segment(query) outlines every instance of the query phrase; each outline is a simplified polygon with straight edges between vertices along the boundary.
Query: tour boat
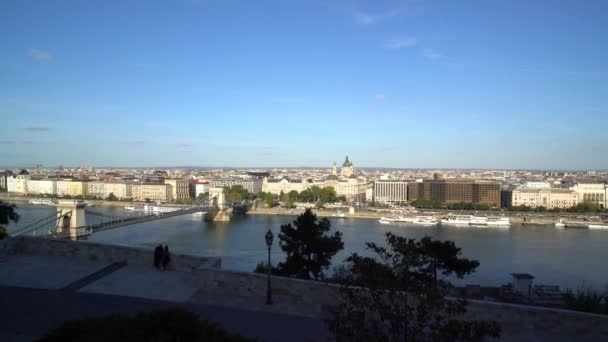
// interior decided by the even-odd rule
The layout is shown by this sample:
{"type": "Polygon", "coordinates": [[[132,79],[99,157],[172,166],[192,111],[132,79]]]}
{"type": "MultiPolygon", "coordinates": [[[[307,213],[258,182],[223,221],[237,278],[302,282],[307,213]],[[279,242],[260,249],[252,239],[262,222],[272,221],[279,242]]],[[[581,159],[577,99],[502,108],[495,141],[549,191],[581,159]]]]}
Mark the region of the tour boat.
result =
{"type": "Polygon", "coordinates": [[[489,227],[490,226],[507,227],[511,225],[510,220],[510,218],[506,217],[499,217],[495,218],[493,217],[489,217],[486,223],[489,227]]]}
{"type": "Polygon", "coordinates": [[[588,227],[589,229],[600,230],[608,230],[608,224],[596,223],[591,223],[593,224],[589,224],[588,227]]]}
{"type": "Polygon", "coordinates": [[[436,218],[431,216],[419,216],[415,217],[413,222],[411,223],[415,224],[429,226],[438,224],[438,222],[436,218]]]}
{"type": "Polygon", "coordinates": [[[434,225],[438,223],[438,222],[434,217],[430,216],[424,216],[408,217],[401,216],[397,217],[383,217],[378,221],[382,224],[401,223],[406,223],[424,225],[434,225]]]}
{"type": "Polygon", "coordinates": [[[558,222],[555,222],[555,227],[558,228],[565,228],[565,224],[561,218],[558,222]]]}
{"type": "Polygon", "coordinates": [[[337,212],[329,216],[332,217],[336,217],[343,218],[345,217],[345,213],[341,211],[337,211],[337,212]]]}
{"type": "Polygon", "coordinates": [[[48,199],[32,199],[28,201],[30,204],[39,205],[55,205],[55,204],[52,200],[48,199]]]}
{"type": "Polygon", "coordinates": [[[183,209],[182,207],[159,206],[145,204],[146,205],[131,205],[125,206],[125,210],[141,211],[155,213],[164,213],[177,211],[183,209]]]}
{"type": "Polygon", "coordinates": [[[466,226],[470,225],[472,220],[472,216],[470,215],[463,215],[459,216],[449,217],[440,221],[442,222],[440,223],[450,225],[466,226]]]}

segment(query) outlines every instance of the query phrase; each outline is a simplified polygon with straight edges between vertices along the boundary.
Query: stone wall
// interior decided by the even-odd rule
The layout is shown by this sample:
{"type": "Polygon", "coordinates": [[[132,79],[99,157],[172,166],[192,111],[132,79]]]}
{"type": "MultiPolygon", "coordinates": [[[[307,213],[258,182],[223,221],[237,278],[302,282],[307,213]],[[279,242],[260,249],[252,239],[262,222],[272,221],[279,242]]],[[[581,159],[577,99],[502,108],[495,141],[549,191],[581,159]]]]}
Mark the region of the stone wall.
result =
{"type": "MultiPolygon", "coordinates": [[[[240,272],[217,269],[198,269],[194,271],[197,287],[204,289],[211,294],[216,294],[222,296],[228,295],[246,297],[265,298],[267,289],[267,275],[247,272],[240,272]]],[[[321,282],[309,281],[284,277],[272,276],[272,295],[278,303],[282,301],[298,304],[303,304],[318,303],[324,305],[333,304],[337,303],[338,287],[334,285],[321,282]]]]}
{"type": "MultiPolygon", "coordinates": [[[[125,262],[132,264],[152,265],[154,252],[152,248],[142,248],[102,244],[85,241],[79,241],[26,237],[16,237],[10,239],[16,253],[38,255],[47,255],[86,259],[93,260],[102,260],[110,262],[125,262]]],[[[190,272],[201,267],[210,268],[221,268],[221,258],[209,257],[199,257],[190,255],[178,254],[172,253],[169,269],[185,272],[190,272]]]]}
{"type": "MultiPolygon", "coordinates": [[[[471,301],[463,318],[477,320],[494,320],[501,323],[503,340],[512,341],[541,341],[545,340],[560,341],[593,341],[608,340],[608,316],[591,314],[559,309],[555,309],[522,305],[479,301],[471,301]]],[[[273,306],[278,307],[280,312],[290,312],[313,317],[327,317],[330,308],[339,303],[340,295],[336,285],[283,277],[272,276],[272,290],[273,306]]],[[[263,303],[267,288],[267,278],[265,274],[227,271],[218,269],[196,269],[194,273],[197,287],[206,294],[206,298],[218,298],[224,301],[228,298],[233,302],[247,307],[253,302],[263,303]]],[[[224,304],[218,301],[206,300],[210,304],[224,304]]]]}

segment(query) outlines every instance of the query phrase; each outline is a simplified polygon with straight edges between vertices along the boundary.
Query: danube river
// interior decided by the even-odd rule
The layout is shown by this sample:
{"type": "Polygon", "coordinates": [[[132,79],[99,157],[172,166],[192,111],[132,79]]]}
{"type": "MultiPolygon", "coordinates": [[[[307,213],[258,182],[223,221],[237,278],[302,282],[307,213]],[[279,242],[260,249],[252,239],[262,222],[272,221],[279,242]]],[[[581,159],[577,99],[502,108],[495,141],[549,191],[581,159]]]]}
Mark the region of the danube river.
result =
{"type": "MultiPolygon", "coordinates": [[[[500,285],[510,281],[510,273],[529,273],[535,276],[535,284],[555,284],[565,288],[592,287],[603,290],[608,284],[608,267],[604,264],[608,259],[608,231],[556,229],[552,226],[530,226],[514,225],[509,228],[467,228],[443,226],[427,227],[412,225],[382,225],[375,219],[331,218],[332,230],[342,231],[345,248],[333,258],[334,264],[338,264],[350,253],[366,254],[365,242],[383,243],[385,232],[391,232],[408,237],[417,238],[429,235],[436,239],[454,241],[463,251],[463,256],[480,261],[480,266],[475,273],[458,284],[500,285]]],[[[206,256],[222,256],[222,268],[241,271],[252,271],[258,262],[266,260],[268,254],[263,236],[269,226],[276,235],[272,251],[273,263],[285,258],[278,245],[276,237],[280,230],[280,225],[293,221],[294,216],[250,215],[225,223],[208,223],[188,215],[127,226],[94,234],[88,239],[95,242],[145,247],[153,247],[159,244],[167,245],[174,252],[206,256]]],[[[22,226],[51,214],[55,211],[55,207],[18,204],[22,218],[17,226],[22,226]]],[[[117,207],[87,208],[87,223],[93,223],[101,218],[98,214],[120,216],[132,213],[117,207]]],[[[9,232],[17,227],[11,225],[9,232]]]]}

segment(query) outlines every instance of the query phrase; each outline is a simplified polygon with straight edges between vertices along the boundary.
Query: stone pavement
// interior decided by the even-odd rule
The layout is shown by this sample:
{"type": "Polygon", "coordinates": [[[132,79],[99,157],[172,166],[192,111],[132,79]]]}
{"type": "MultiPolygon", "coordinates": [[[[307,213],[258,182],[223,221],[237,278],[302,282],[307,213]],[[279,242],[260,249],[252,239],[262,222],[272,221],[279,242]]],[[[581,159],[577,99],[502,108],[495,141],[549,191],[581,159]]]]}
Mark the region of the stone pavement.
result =
{"type": "Polygon", "coordinates": [[[257,312],[229,308],[154,300],[121,296],[39,289],[0,286],[0,341],[31,341],[66,320],[90,316],[98,316],[112,314],[134,314],[139,312],[179,306],[199,314],[201,318],[217,323],[228,331],[250,338],[256,338],[262,341],[287,341],[302,342],[327,340],[327,332],[324,324],[320,319],[316,319],[263,312],[257,312]]]}
{"type": "Polygon", "coordinates": [[[16,254],[3,259],[0,264],[0,341],[31,341],[65,320],[87,316],[97,316],[115,313],[129,314],[161,308],[180,306],[198,313],[202,318],[218,323],[229,331],[265,341],[318,341],[327,339],[327,332],[323,321],[314,315],[314,311],[305,307],[295,308],[294,315],[285,314],[285,307],[279,304],[265,305],[265,298],[244,298],[234,297],[212,298],[196,287],[192,274],[186,272],[168,271],[161,272],[152,266],[125,264],[66,257],[16,254]]]}
{"type": "Polygon", "coordinates": [[[0,285],[50,289],[60,289],[84,277],[101,269],[109,264],[108,262],[86,260],[53,256],[42,256],[18,254],[4,258],[0,263],[0,285]]]}

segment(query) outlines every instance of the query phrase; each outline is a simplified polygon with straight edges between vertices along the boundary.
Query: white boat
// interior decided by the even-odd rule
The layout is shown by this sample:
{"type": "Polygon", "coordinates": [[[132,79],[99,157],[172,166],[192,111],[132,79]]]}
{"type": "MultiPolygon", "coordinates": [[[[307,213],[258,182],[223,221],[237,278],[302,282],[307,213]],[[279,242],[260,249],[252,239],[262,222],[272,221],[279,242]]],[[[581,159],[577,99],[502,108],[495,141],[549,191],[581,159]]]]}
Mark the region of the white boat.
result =
{"type": "Polygon", "coordinates": [[[559,221],[555,223],[555,227],[558,228],[565,228],[565,224],[561,218],[559,221]]]}
{"type": "Polygon", "coordinates": [[[125,209],[128,210],[138,211],[142,211],[150,213],[164,213],[178,211],[184,209],[181,207],[163,206],[159,206],[144,204],[146,205],[131,205],[125,206],[125,209]]]}
{"type": "Polygon", "coordinates": [[[442,224],[453,225],[463,226],[466,225],[470,225],[472,219],[472,215],[461,215],[459,216],[449,217],[446,219],[442,219],[441,222],[442,224]]]}
{"type": "Polygon", "coordinates": [[[510,220],[510,218],[506,217],[495,217],[497,218],[489,217],[486,223],[489,227],[490,226],[507,227],[511,225],[510,220]]]}
{"type": "Polygon", "coordinates": [[[433,225],[439,223],[434,217],[430,216],[422,216],[410,217],[400,216],[398,217],[383,217],[378,221],[382,224],[401,223],[405,223],[425,225],[433,225]]]}
{"type": "Polygon", "coordinates": [[[488,224],[488,218],[486,217],[471,216],[470,219],[470,225],[481,226],[487,226],[488,224]]]}
{"type": "Polygon", "coordinates": [[[39,205],[55,205],[55,204],[52,200],[48,199],[32,199],[28,201],[30,204],[39,205]]]}
{"type": "Polygon", "coordinates": [[[417,216],[412,223],[415,224],[428,226],[433,225],[439,224],[436,218],[431,216],[417,216]]]}
{"type": "Polygon", "coordinates": [[[593,224],[589,224],[588,227],[589,229],[600,230],[608,230],[608,224],[594,223],[593,224]]]}
{"type": "Polygon", "coordinates": [[[343,218],[345,217],[345,213],[341,211],[339,211],[331,215],[329,216],[331,217],[338,217],[343,218]]]}

